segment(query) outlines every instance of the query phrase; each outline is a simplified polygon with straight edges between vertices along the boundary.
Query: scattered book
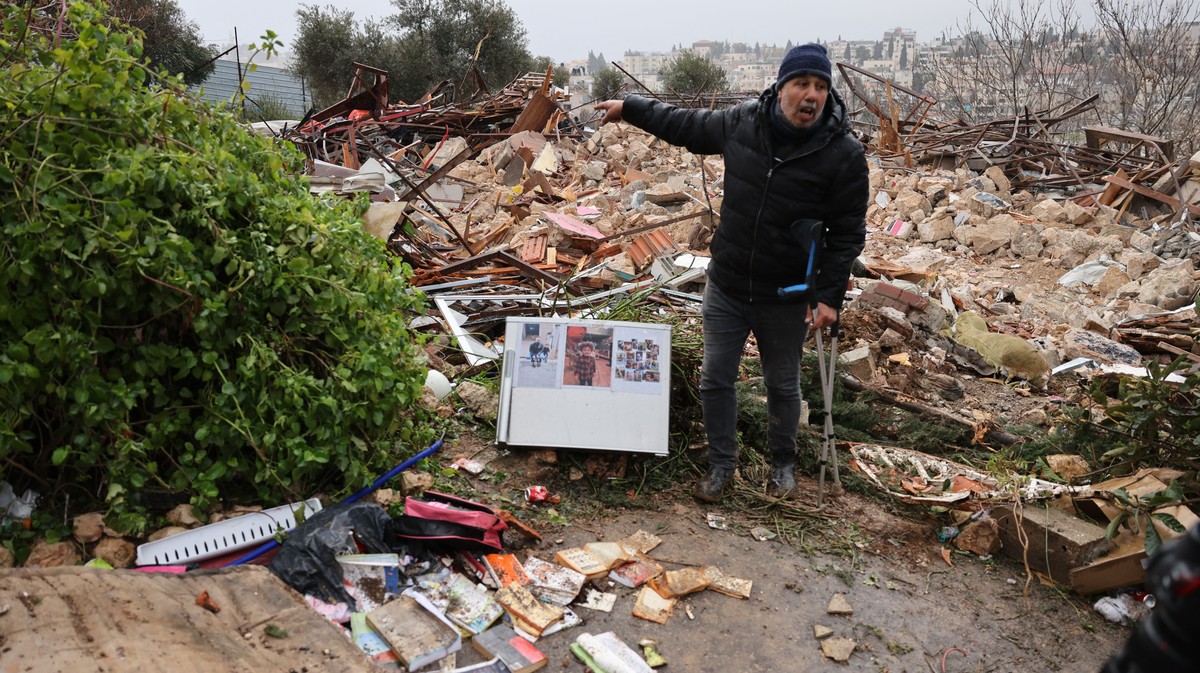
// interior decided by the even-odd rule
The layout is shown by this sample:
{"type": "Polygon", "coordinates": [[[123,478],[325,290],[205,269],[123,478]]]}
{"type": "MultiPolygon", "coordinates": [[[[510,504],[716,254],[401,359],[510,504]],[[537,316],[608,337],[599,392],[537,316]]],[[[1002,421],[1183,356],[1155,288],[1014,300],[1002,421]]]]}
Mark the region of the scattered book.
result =
{"type": "Polygon", "coordinates": [[[484,556],[484,561],[490,573],[498,588],[502,588],[514,583],[525,585],[530,583],[529,577],[515,555],[511,554],[488,554],[484,556]]]}
{"type": "Polygon", "coordinates": [[[364,554],[346,555],[335,557],[343,573],[343,585],[346,591],[355,601],[358,611],[367,613],[400,594],[401,561],[398,554],[390,553],[379,554],[364,554]]]}
{"type": "Polygon", "coordinates": [[[518,584],[513,584],[498,591],[495,596],[495,600],[514,617],[518,617],[532,627],[532,632],[540,637],[546,628],[563,618],[563,609],[558,606],[539,601],[528,589],[518,584]]]}
{"type": "Polygon", "coordinates": [[[628,549],[618,542],[595,542],[584,544],[583,550],[600,564],[606,571],[633,560],[636,553],[628,549]]]}
{"type": "Polygon", "coordinates": [[[701,570],[711,581],[708,589],[736,598],[748,599],[751,595],[752,581],[724,575],[716,566],[704,566],[701,570]]]}
{"type": "Polygon", "coordinates": [[[378,633],[371,629],[366,620],[366,613],[356,612],[350,614],[351,635],[355,643],[367,656],[370,660],[384,667],[400,667],[399,659],[396,654],[382,638],[378,633]]]}
{"type": "Polygon", "coordinates": [[[388,644],[403,664],[410,670],[416,670],[441,659],[461,648],[461,637],[457,629],[420,594],[402,595],[367,614],[366,621],[388,644]]]}
{"type": "Polygon", "coordinates": [[[494,658],[489,661],[454,669],[451,673],[511,673],[511,670],[498,658],[494,658]]]}
{"type": "Polygon", "coordinates": [[[486,657],[499,659],[512,673],[530,673],[547,665],[547,657],[531,643],[518,635],[510,627],[499,624],[471,639],[473,646],[486,657]]]}
{"type": "Polygon", "coordinates": [[[668,599],[661,596],[649,586],[643,586],[639,594],[632,614],[636,617],[661,624],[665,624],[677,600],[673,598],[668,599]]]}
{"type": "Polygon", "coordinates": [[[556,563],[580,573],[590,580],[601,579],[607,575],[609,568],[598,561],[582,548],[567,548],[556,553],[554,559],[556,563]]]}
{"type": "Polygon", "coordinates": [[[641,554],[647,554],[662,542],[662,539],[643,530],[640,530],[620,541],[627,547],[636,551],[641,554]]]}
{"type": "Polygon", "coordinates": [[[611,612],[614,606],[617,597],[616,594],[607,593],[599,591],[593,589],[589,589],[586,594],[585,599],[579,606],[593,610],[605,612],[611,612]]]}
{"type": "Polygon", "coordinates": [[[680,570],[667,571],[660,576],[649,581],[646,585],[652,588],[664,598],[675,598],[706,589],[711,583],[709,577],[698,568],[685,568],[680,570]]]}
{"type": "Polygon", "coordinates": [[[471,635],[480,633],[488,628],[503,614],[504,610],[485,587],[474,582],[462,575],[454,573],[446,583],[445,594],[448,600],[444,613],[449,619],[460,626],[471,635]]]}
{"type": "Polygon", "coordinates": [[[610,579],[629,588],[638,588],[651,579],[658,576],[662,573],[662,567],[650,557],[640,556],[637,560],[614,569],[609,574],[610,579]]]}
{"type": "Polygon", "coordinates": [[[550,636],[559,632],[582,624],[582,618],[568,607],[563,607],[563,618],[544,630],[540,637],[533,632],[533,628],[518,617],[511,617],[514,630],[517,634],[529,641],[535,643],[542,637],[550,636]]]}
{"type": "Polygon", "coordinates": [[[575,641],[592,659],[598,667],[605,671],[620,671],[624,673],[655,673],[641,656],[621,640],[612,631],[596,635],[585,633],[580,634],[575,641]]]}
{"type": "Polygon", "coordinates": [[[529,590],[540,600],[562,606],[570,604],[578,595],[587,579],[585,575],[569,568],[530,556],[524,564],[524,570],[530,578],[529,590]]]}

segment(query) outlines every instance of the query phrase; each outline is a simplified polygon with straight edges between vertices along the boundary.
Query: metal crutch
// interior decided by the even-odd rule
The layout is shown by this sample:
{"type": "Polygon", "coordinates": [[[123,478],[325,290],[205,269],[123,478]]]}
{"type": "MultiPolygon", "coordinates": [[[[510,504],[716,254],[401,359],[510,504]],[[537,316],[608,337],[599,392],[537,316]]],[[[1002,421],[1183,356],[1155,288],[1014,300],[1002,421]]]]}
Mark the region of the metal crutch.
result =
{"type": "Polygon", "coordinates": [[[835,440],[832,412],[833,391],[837,358],[837,344],[839,333],[839,322],[834,322],[830,327],[830,351],[827,368],[822,330],[816,330],[816,340],[818,355],[818,365],[823,397],[825,415],[819,459],[819,475],[817,505],[819,510],[824,507],[825,478],[827,466],[832,465],[833,484],[833,495],[841,494],[841,486],[835,440]]]}

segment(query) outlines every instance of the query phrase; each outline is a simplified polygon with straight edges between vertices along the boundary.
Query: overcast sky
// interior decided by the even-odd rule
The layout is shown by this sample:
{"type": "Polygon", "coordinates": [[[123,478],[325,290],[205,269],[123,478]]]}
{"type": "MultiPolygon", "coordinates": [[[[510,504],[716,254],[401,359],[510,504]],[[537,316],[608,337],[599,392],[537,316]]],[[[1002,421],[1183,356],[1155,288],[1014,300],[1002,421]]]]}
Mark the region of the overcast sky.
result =
{"type": "MultiPolygon", "coordinates": [[[[610,60],[618,60],[626,50],[665,51],[674,45],[705,39],[778,44],[845,39],[880,39],[884,31],[899,27],[915,30],[920,43],[932,39],[966,18],[974,10],[966,0],[766,0],[692,0],[688,2],[655,2],[648,0],[506,0],[526,28],[531,55],[547,55],[560,62],[585,57],[590,49],[610,60]]],[[[328,5],[328,1],[303,3],[292,0],[176,0],[191,20],[198,23],[207,42],[230,45],[235,26],[243,43],[255,40],[267,28],[279,34],[287,51],[295,35],[295,10],[302,4],[328,5]]],[[[338,0],[335,5],[361,18],[389,16],[396,11],[388,0],[338,0]]],[[[1084,10],[1090,12],[1087,0],[1080,0],[1084,10]]]]}

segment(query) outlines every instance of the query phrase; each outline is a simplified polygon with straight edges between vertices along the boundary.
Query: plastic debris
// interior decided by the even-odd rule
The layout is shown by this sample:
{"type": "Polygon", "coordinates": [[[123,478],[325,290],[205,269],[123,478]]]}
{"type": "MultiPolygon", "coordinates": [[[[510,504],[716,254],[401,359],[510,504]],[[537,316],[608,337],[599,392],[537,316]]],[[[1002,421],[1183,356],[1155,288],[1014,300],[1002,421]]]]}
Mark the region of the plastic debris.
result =
{"type": "Polygon", "coordinates": [[[1122,594],[1115,596],[1101,598],[1093,606],[1094,610],[1110,622],[1121,624],[1131,624],[1150,613],[1150,607],[1131,594],[1122,594]]]}

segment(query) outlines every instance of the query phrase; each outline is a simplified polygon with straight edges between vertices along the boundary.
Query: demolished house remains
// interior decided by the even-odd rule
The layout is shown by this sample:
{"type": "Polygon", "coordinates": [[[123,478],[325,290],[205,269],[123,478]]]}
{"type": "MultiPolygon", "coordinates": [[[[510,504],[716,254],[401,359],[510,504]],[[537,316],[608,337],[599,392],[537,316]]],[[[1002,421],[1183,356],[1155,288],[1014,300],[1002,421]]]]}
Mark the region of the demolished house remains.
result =
{"type": "MultiPolygon", "coordinates": [[[[1181,356],[1200,362],[1195,336],[1200,204],[1200,156],[1178,157],[1169,141],[1097,125],[1086,126],[1081,144],[1063,142],[1054,126],[1091,111],[1094,98],[1064,109],[1040,110],[978,124],[934,120],[936,101],[848,65],[838,64],[857,102],[856,132],[869,149],[871,190],[867,241],[842,318],[839,374],[847,387],[873,391],[882,401],[970,430],[981,442],[1012,443],[1012,424],[1047,426],[1059,398],[1047,392],[1058,378],[1145,376],[1147,362],[1181,356]],[[1021,380],[1020,393],[1001,403],[985,391],[1021,380]]],[[[626,124],[594,129],[558,97],[548,73],[531,73],[498,90],[455,101],[455,86],[446,83],[412,105],[389,103],[386,72],[359,64],[348,96],[281,133],[307,156],[313,193],[372,195],[363,226],[413,269],[412,281],[436,308],[414,325],[455,344],[430,360],[449,380],[502,364],[510,318],[604,319],[614,297],[634,297],[662,312],[697,316],[707,254],[723,195],[723,161],[670,146],[626,124]]],[[[375,660],[416,671],[471,647],[488,663],[444,671],[533,671],[548,664],[535,643],[582,622],[576,610],[612,611],[615,597],[589,581],[607,579],[630,591],[632,616],[663,624],[684,595],[707,590],[745,600],[754,583],[710,566],[664,569],[652,533],[517,559],[502,546],[499,530],[534,540],[539,535],[504,511],[413,488],[409,505],[438,500],[443,515],[406,510],[407,539],[448,541],[434,557],[398,554],[379,543],[357,551],[347,529],[363,544],[383,510],[377,504],[334,505],[296,522],[305,557],[277,555],[271,565],[324,616],[348,625],[356,644],[375,660]]],[[[865,480],[901,501],[956,510],[959,524],[945,542],[978,555],[1013,553],[1034,573],[1089,595],[1142,581],[1143,540],[1127,530],[1110,540],[1103,525],[1121,515],[1110,495],[1163,493],[1176,475],[1164,468],[1101,483],[1088,483],[1089,465],[1053,464],[1062,481],[1009,479],[909,448],[847,443],[837,451],[865,480]]],[[[634,643],[577,629],[570,649],[594,671],[644,671],[662,661],[652,640],[634,643]]],[[[242,606],[224,579],[207,593],[214,622],[223,604],[243,623],[277,622],[302,635],[312,627],[275,600],[264,610],[242,606]]],[[[205,560],[166,538],[167,557],[139,553],[137,564],[180,566],[205,560]]],[[[1155,510],[1190,528],[1197,516],[1174,501],[1155,510]]],[[[310,666],[336,659],[342,645],[293,655],[310,666]]],[[[827,658],[844,662],[855,648],[836,638],[823,640],[827,658]]],[[[652,338],[627,350],[648,364],[659,351],[652,338]]],[[[225,656],[268,657],[232,642],[225,656]]],[[[638,368],[638,382],[661,382],[656,369],[638,368]]],[[[853,614],[845,599],[830,604],[829,615],[853,614]]],[[[675,96],[674,103],[709,106],[718,101],[675,96]]],[[[1163,540],[1180,535],[1173,525],[1155,523],[1163,540]]],[[[145,579],[150,604],[166,590],[145,579]]],[[[239,576],[255,587],[264,580],[248,569],[239,576]]],[[[516,356],[541,364],[536,348],[516,356]]],[[[358,670],[343,661],[330,670],[358,670]]],[[[834,633],[818,626],[817,639],[834,633]]]]}

